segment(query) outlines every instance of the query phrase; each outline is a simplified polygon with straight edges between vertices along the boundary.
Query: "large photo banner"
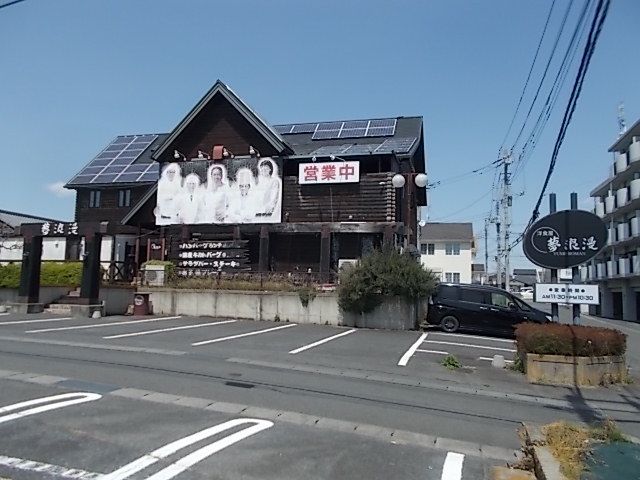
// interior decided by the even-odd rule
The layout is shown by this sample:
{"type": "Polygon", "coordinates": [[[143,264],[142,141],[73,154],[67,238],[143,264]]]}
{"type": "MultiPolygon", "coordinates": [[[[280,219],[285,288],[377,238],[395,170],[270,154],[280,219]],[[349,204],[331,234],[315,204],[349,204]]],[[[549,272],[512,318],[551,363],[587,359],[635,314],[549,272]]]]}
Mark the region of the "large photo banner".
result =
{"type": "Polygon", "coordinates": [[[282,198],[281,160],[267,158],[254,158],[230,159],[222,161],[199,160],[163,164],[157,190],[157,205],[154,211],[157,225],[196,224],[235,224],[280,223],[282,198]]]}

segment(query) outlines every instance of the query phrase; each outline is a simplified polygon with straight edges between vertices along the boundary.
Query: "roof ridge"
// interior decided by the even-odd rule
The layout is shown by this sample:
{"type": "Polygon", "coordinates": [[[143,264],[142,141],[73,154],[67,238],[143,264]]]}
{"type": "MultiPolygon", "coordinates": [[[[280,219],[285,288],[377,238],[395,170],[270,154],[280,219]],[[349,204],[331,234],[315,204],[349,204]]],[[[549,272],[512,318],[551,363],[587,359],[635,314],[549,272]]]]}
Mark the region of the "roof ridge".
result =
{"type": "Polygon", "coordinates": [[[377,120],[392,119],[406,119],[423,118],[423,115],[413,115],[409,116],[401,115],[395,116],[384,116],[372,118],[371,117],[363,118],[344,119],[336,120],[312,121],[296,122],[276,123],[271,126],[275,127],[287,125],[300,125],[305,124],[326,123],[343,122],[360,121],[377,120]]]}

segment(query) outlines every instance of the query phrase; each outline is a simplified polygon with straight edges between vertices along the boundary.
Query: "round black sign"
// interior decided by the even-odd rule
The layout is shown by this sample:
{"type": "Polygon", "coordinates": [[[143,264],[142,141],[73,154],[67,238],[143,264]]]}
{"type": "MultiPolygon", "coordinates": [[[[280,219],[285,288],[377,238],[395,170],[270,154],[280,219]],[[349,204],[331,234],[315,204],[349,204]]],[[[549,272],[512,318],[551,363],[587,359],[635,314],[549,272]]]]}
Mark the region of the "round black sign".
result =
{"type": "Polygon", "coordinates": [[[526,256],[532,263],[542,267],[557,269],[565,269],[585,263],[596,255],[606,244],[608,235],[606,225],[597,215],[586,211],[578,210],[564,210],[544,217],[533,224],[525,233],[523,243],[523,249],[526,256]]]}

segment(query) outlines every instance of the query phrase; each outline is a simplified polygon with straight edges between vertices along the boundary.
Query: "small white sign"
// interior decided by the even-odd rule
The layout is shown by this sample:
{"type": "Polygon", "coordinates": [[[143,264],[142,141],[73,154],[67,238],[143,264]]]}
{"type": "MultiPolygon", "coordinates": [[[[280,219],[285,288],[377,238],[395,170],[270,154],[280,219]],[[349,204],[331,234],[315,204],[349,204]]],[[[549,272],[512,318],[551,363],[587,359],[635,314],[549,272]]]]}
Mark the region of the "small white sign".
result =
{"type": "Polygon", "coordinates": [[[298,184],[322,184],[345,183],[359,183],[359,161],[349,161],[341,162],[331,162],[303,163],[299,164],[299,169],[298,184]]]}
{"type": "Polygon", "coordinates": [[[553,303],[576,304],[599,305],[599,290],[598,285],[592,285],[570,284],[556,283],[558,284],[536,284],[535,289],[535,301],[541,303],[553,303]]]}

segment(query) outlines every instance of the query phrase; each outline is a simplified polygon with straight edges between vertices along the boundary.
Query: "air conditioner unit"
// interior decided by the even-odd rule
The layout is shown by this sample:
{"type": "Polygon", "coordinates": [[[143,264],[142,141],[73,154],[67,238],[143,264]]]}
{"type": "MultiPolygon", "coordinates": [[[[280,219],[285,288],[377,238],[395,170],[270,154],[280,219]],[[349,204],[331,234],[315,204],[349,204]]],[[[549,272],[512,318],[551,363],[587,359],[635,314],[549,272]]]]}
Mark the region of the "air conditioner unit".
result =
{"type": "Polygon", "coordinates": [[[360,260],[356,259],[340,259],[338,260],[338,264],[339,270],[340,270],[344,268],[349,268],[352,266],[356,266],[360,260]]]}

